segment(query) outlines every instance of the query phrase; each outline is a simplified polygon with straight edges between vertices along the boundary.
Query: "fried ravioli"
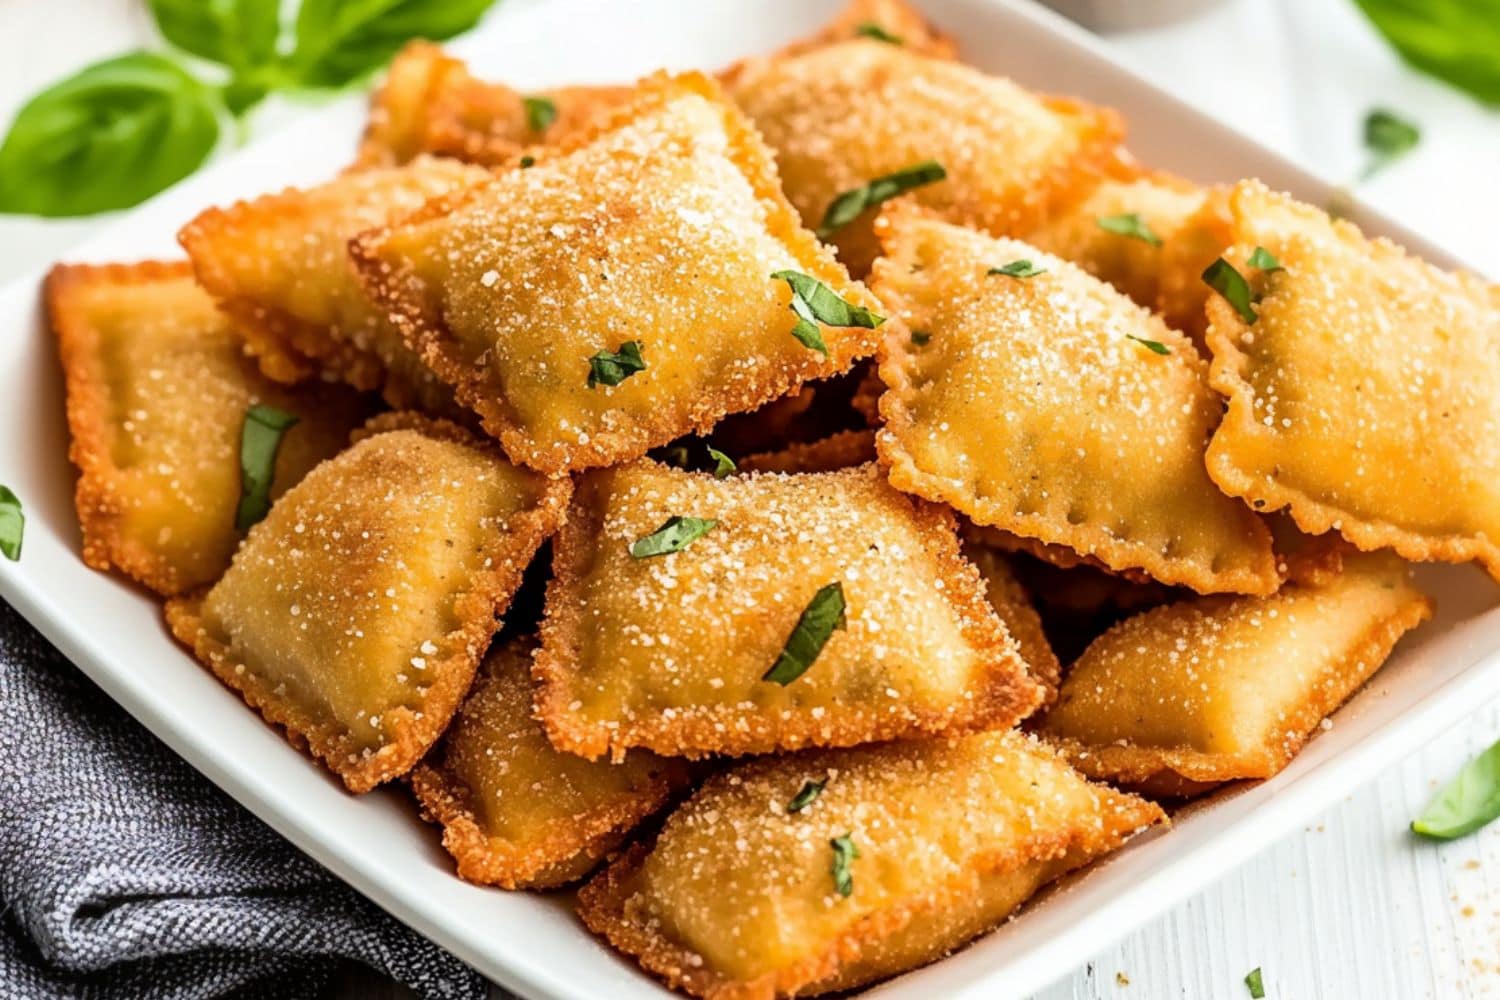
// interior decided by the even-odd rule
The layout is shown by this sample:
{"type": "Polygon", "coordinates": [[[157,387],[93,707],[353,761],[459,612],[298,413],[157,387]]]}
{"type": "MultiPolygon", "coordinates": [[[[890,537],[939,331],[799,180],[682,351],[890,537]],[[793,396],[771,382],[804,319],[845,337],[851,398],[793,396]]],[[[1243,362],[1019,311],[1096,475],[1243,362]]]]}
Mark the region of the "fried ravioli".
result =
{"type": "Polygon", "coordinates": [[[926,740],[759,760],[714,777],[668,820],[652,846],[638,845],[589,883],[578,896],[583,922],[672,986],[711,1000],[760,1000],[843,991],[931,962],[995,927],[1043,885],[1115,849],[1140,830],[1166,820],[1155,804],[1085,780],[1049,749],[1017,733],[988,732],[950,740],[926,740]]]}
{"type": "Polygon", "coordinates": [[[407,338],[518,463],[553,474],[628,460],[691,431],[705,431],[727,413],[746,411],[795,391],[806,381],[839,373],[875,349],[878,302],[805,230],[780,192],[770,156],[751,129],[705,77],[690,75],[648,80],[635,103],[596,139],[428,206],[416,217],[357,239],[353,250],[370,289],[395,312],[407,338]],[[835,300],[859,310],[834,326],[807,318],[813,310],[790,286],[803,278],[820,282],[819,308],[835,300]]]}
{"type": "Polygon", "coordinates": [[[351,791],[362,792],[409,771],[448,726],[531,556],[560,521],[569,491],[567,480],[550,481],[506,463],[493,448],[451,424],[399,413],[375,419],[360,442],[309,472],[250,532],[223,578],[204,594],[172,600],[166,611],[172,631],[227,685],[340,776],[351,791]]]}
{"type": "Polygon", "coordinates": [[[447,416],[457,413],[449,391],[402,341],[400,334],[363,289],[346,251],[349,239],[365,229],[393,221],[420,208],[429,199],[487,178],[488,171],[451,161],[423,158],[403,167],[349,173],[310,189],[293,189],[201,213],[178,234],[193,262],[199,280],[233,317],[267,375],[285,382],[319,375],[363,389],[380,389],[393,407],[418,406],[447,416]]]}
{"type": "Polygon", "coordinates": [[[1470,274],[1443,272],[1382,239],[1366,239],[1356,227],[1248,180],[1233,192],[1234,245],[1225,257],[1248,282],[1252,325],[1220,294],[1209,298],[1212,385],[1228,398],[1228,409],[1208,449],[1208,472],[1223,490],[1264,511],[1285,508],[1302,530],[1315,535],[1333,529],[1364,550],[1389,546],[1410,560],[1477,561],[1500,580],[1500,288],[1470,274]],[[1262,269],[1248,264],[1256,248],[1269,253],[1278,266],[1262,269]]]}
{"type": "Polygon", "coordinates": [[[456,860],[461,878],[511,889],[555,887],[579,880],[622,843],[632,827],[662,807],[674,790],[685,787],[693,775],[686,763],[637,750],[619,764],[591,761],[555,750],[532,715],[532,683],[529,671],[535,637],[519,637],[493,647],[481,665],[479,678],[438,747],[411,775],[412,787],[426,814],[444,826],[443,844],[456,860]]]}
{"type": "Polygon", "coordinates": [[[716,479],[643,462],[585,476],[556,545],[536,670],[537,710],[555,746],[590,758],[641,746],[665,754],[755,753],[1014,725],[1040,702],[1042,691],[1028,678],[1013,641],[989,606],[978,573],[961,558],[951,514],[890,490],[874,467],[799,476],[760,474],[716,479]],[[655,556],[652,545],[687,526],[698,528],[688,542],[655,556]]]}
{"type": "Polygon", "coordinates": [[[1344,555],[1342,572],[1307,583],[1292,582],[1271,597],[1191,598],[1160,607],[1121,622],[1095,641],[1071,667],[1057,702],[1039,728],[1086,774],[1165,795],[1197,792],[1208,784],[1235,779],[1271,777],[1287,765],[1313,731],[1381,666],[1400,636],[1431,616],[1432,603],[1412,585],[1406,565],[1388,553],[1344,555]]]}
{"type": "Polygon", "coordinates": [[[890,255],[878,262],[872,287],[909,329],[927,334],[920,342],[896,332],[882,346],[880,376],[889,389],[879,399],[884,424],[876,448],[895,486],[934,501],[948,502],[972,520],[1048,544],[1065,546],[1116,571],[1139,569],[1159,581],[1209,592],[1271,593],[1279,582],[1269,531],[1250,510],[1218,490],[1203,468],[1203,453],[1222,406],[1207,384],[1207,366],[1187,339],[1107,285],[1074,266],[1018,241],[997,239],[924,217],[903,204],[881,219],[890,255]],[[1042,272],[1025,278],[990,272],[1018,260],[1028,260],[1042,272]]]}
{"type": "Polygon", "coordinates": [[[44,295],[65,371],[71,458],[80,471],[75,500],[83,534],[83,561],[97,569],[118,569],[167,597],[212,582],[224,572],[241,537],[234,523],[241,490],[240,441],[247,410],[255,404],[270,404],[299,418],[277,450],[271,496],[279,496],[316,464],[340,450],[369,409],[353,392],[326,388],[290,388],[269,382],[246,356],[227,319],[194,282],[188,263],[147,262],[104,266],[58,265],[48,276],[44,295]]]}
{"type": "MultiPolygon", "coordinates": [[[[1113,158],[1123,128],[1113,112],[1068,100],[1034,95],[1013,83],[950,61],[930,58],[879,40],[859,39],[790,56],[748,61],[730,80],[730,92],[774,150],[785,191],[809,227],[820,227],[830,206],[842,194],[929,160],[945,169],[947,178],[915,188],[911,196],[946,219],[1006,235],[1032,230],[1054,212],[1083,195],[1113,158]]],[[[853,275],[864,275],[879,249],[871,233],[872,209],[828,234],[853,275]]]]}

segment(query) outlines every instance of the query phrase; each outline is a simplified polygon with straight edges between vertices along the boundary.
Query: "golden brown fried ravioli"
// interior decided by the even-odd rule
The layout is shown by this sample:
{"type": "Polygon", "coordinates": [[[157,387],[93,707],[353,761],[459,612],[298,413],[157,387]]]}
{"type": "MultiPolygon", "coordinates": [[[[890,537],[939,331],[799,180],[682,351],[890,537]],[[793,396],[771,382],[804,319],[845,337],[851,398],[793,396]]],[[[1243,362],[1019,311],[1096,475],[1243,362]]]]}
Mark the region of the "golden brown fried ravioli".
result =
{"type": "Polygon", "coordinates": [[[1233,191],[1234,245],[1226,258],[1249,280],[1253,326],[1222,295],[1209,298],[1212,385],[1228,398],[1228,410],[1208,449],[1208,471],[1220,488],[1262,510],[1286,509],[1303,530],[1317,535],[1333,528],[1360,548],[1391,547],[1410,560],[1477,561],[1500,579],[1500,288],[1469,274],[1443,272],[1382,239],[1367,240],[1356,227],[1252,182],[1243,182],[1233,191]],[[1280,268],[1262,270],[1247,263],[1257,247],[1270,253],[1280,268]]]}
{"type": "Polygon", "coordinates": [[[989,602],[1013,638],[1032,678],[1042,687],[1044,694],[1043,706],[1050,705],[1056,699],[1062,675],[1061,665],[1044,632],[1042,621],[1026,588],[1016,576],[1005,556],[986,545],[966,542],[963,548],[964,555],[979,571],[984,581],[989,602]]]}
{"type": "Polygon", "coordinates": [[[444,826],[443,844],[456,860],[461,878],[511,889],[552,887],[579,880],[622,842],[635,825],[662,807],[675,789],[686,787],[692,774],[685,762],[636,751],[619,764],[591,761],[555,750],[532,715],[532,683],[529,671],[535,638],[519,637],[493,647],[481,667],[479,677],[437,749],[411,775],[412,786],[427,815],[444,826]]]}
{"type": "Polygon", "coordinates": [[[1038,705],[1042,692],[1027,676],[1013,641],[987,603],[979,574],[960,556],[952,516],[940,507],[918,503],[889,488],[873,466],[812,475],[755,474],[718,480],[645,461],[585,476],[554,548],[554,567],[536,662],[538,713],[556,747],[591,757],[641,746],[665,754],[753,753],[1012,725],[1038,705]],[[642,558],[641,539],[657,538],[673,517],[713,522],[680,550],[642,558]],[[809,653],[802,624],[833,586],[840,588],[843,612],[809,653]],[[781,672],[791,661],[805,670],[788,681],[781,672]]]}
{"type": "Polygon", "coordinates": [[[1203,784],[1243,778],[1267,778],[1285,767],[1318,725],[1380,667],[1401,635],[1431,616],[1431,602],[1411,584],[1406,565],[1389,553],[1345,555],[1342,573],[1315,584],[1290,583],[1272,597],[1193,598],[1166,605],[1124,621],[1097,639],[1070,669],[1057,702],[1039,730],[1062,747],[1074,764],[1087,774],[1165,794],[1200,790],[1203,784]]]}
{"type": "MultiPolygon", "coordinates": [[[[1123,130],[1115,113],[1068,100],[1036,96],[1013,83],[949,61],[930,58],[881,41],[863,39],[818,48],[799,55],[749,61],[730,79],[730,93],[755,123],[775,153],[783,187],[809,227],[818,227],[838,195],[931,159],[946,169],[946,179],[915,188],[911,197],[951,220],[1006,235],[1030,230],[1092,185],[1110,158],[1123,130]]],[[[869,227],[875,212],[869,210],[829,235],[852,274],[863,275],[879,250],[869,227]]]]}
{"type": "Polygon", "coordinates": [[[691,75],[646,81],[636,102],[596,139],[431,205],[415,217],[357,239],[353,249],[370,288],[397,313],[406,336],[518,462],[553,474],[626,460],[690,431],[704,431],[725,414],[750,409],[795,391],[804,381],[833,375],[874,350],[873,330],[827,326],[799,318],[788,282],[772,276],[788,270],[809,276],[849,303],[871,311],[879,305],[805,229],[781,194],[768,151],[707,78],[691,75]],[[826,354],[793,333],[826,340],[826,354]]]}
{"type": "Polygon", "coordinates": [[[1167,819],[1151,802],[1085,780],[1045,746],[1013,732],[988,732],[949,740],[927,740],[802,754],[755,761],[714,777],[668,820],[653,845],[633,848],[579,892],[580,915],[588,926],[672,986],[711,1000],[765,1000],[846,990],[928,963],[998,925],[1041,886],[1121,846],[1132,834],[1167,819]]]}
{"type": "Polygon", "coordinates": [[[1203,453],[1222,406],[1207,384],[1207,367],[1189,340],[1107,285],[1074,266],[1015,240],[997,239],[930,219],[899,205],[883,219],[889,255],[877,264],[873,288],[912,331],[926,332],[920,342],[897,331],[882,346],[880,374],[888,389],[879,400],[884,426],[877,436],[877,449],[897,488],[952,505],[974,521],[1090,556],[1114,570],[1140,569],[1157,580],[1208,592],[1270,593],[1279,585],[1269,531],[1249,509],[1218,491],[1203,468],[1203,453]],[[1030,278],[989,273],[1022,258],[1043,270],[1030,278]]]}
{"type": "Polygon", "coordinates": [[[418,406],[449,415],[456,410],[449,391],[403,341],[384,313],[366,294],[348,257],[348,240],[360,232],[410,214],[431,198],[489,177],[486,170],[451,161],[423,157],[406,166],[349,173],[311,189],[293,189],[201,213],[178,234],[192,259],[199,281],[230,313],[269,377],[289,382],[317,374],[365,389],[380,389],[393,406],[418,406]]]}
{"type": "Polygon", "coordinates": [[[240,440],[247,409],[261,402],[295,415],[299,422],[284,434],[277,456],[271,496],[279,496],[317,463],[340,450],[369,407],[351,391],[330,388],[292,389],[267,381],[245,355],[226,318],[194,282],[186,261],[94,266],[58,265],[48,275],[44,296],[65,371],[72,460],[80,472],[76,495],[85,563],[100,570],[116,567],[164,596],[210,583],[223,573],[240,539],[234,518],[240,495],[240,440]]]}
{"type": "Polygon", "coordinates": [[[351,791],[361,792],[409,771],[444,730],[473,679],[475,669],[532,555],[560,521],[569,491],[567,480],[549,480],[506,463],[492,447],[450,424],[400,413],[372,420],[368,436],[307,474],[250,532],[223,578],[204,594],[170,601],[166,612],[173,631],[227,685],[341,777],[351,791]]]}
{"type": "Polygon", "coordinates": [[[793,443],[778,451],[750,455],[738,460],[738,468],[746,473],[751,471],[789,473],[828,472],[864,464],[875,460],[874,433],[871,429],[841,431],[816,441],[793,443]]]}

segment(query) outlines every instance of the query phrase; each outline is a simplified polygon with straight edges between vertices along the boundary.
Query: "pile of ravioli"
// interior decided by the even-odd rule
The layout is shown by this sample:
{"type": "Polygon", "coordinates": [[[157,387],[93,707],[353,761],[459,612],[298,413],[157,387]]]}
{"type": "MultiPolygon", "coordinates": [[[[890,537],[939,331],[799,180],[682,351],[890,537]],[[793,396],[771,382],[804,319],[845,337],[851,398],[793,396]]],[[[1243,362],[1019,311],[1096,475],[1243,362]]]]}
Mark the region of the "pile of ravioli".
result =
{"type": "Polygon", "coordinates": [[[1168,820],[1164,808],[1227,781],[1273,776],[1431,611],[1406,561],[1476,561],[1500,575],[1500,290],[1470,275],[1446,273],[1254,181],[1208,188],[1138,165],[1112,110],[1035,93],[957,62],[953,45],[897,0],[857,0],[815,36],[720,71],[526,95],[480,78],[430,44],[409,45],[391,66],[354,166],[329,181],[206,210],[180,231],[188,261],[56,267],[45,291],[64,366],[86,562],[126,574],[163,596],[169,629],[221,681],[356,794],[392,781],[408,786],[466,879],[511,890],[575,885],[582,923],[672,986],[703,997],[771,997],[844,991],[930,962],[995,927],[1046,884],[1168,820]]]}

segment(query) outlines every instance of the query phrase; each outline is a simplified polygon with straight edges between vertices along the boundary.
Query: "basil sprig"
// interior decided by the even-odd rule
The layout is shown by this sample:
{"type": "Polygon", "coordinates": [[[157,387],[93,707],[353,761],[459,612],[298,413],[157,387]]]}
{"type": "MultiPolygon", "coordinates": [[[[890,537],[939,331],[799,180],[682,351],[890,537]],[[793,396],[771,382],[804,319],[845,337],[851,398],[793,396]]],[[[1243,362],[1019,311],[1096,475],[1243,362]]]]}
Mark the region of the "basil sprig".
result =
{"type": "Polygon", "coordinates": [[[270,509],[270,494],[274,477],[276,458],[285,433],[299,421],[298,417],[267,404],[256,404],[247,409],[242,427],[240,448],[241,496],[236,512],[236,530],[244,532],[264,518],[270,509]]]}
{"type": "Polygon", "coordinates": [[[833,850],[831,872],[836,890],[840,896],[847,898],[852,895],[853,889],[852,862],[860,856],[860,851],[853,841],[851,833],[830,839],[830,845],[833,850]]]}
{"type": "Polygon", "coordinates": [[[1137,342],[1152,352],[1159,355],[1166,355],[1170,354],[1170,349],[1164,344],[1158,341],[1141,337],[1135,335],[1127,334],[1127,339],[1137,342]]]}
{"type": "Polygon", "coordinates": [[[790,800],[786,808],[788,813],[796,813],[803,810],[819,797],[826,787],[827,779],[821,781],[809,779],[804,784],[797,794],[790,800]]]}
{"type": "Polygon", "coordinates": [[[612,387],[617,386],[626,379],[648,367],[642,353],[643,345],[641,341],[628,341],[621,344],[617,352],[600,350],[589,358],[590,369],[586,382],[589,389],[601,384],[612,387]]]}
{"type": "Polygon", "coordinates": [[[1448,840],[1464,836],[1477,830],[1500,817],[1500,741],[1464,765],[1450,783],[1441,789],[1411,825],[1413,832],[1432,839],[1448,840]]]}
{"type": "Polygon", "coordinates": [[[987,272],[988,276],[1000,275],[1018,278],[1029,278],[1045,273],[1045,268],[1038,267],[1030,259],[1017,259],[1002,266],[989,268],[987,272]]]}
{"type": "Polygon", "coordinates": [[[1152,229],[1147,221],[1139,213],[1124,213],[1115,215],[1096,217],[1096,224],[1102,229],[1114,234],[1136,239],[1155,247],[1162,247],[1163,241],[1152,229]]]}
{"type": "MultiPolygon", "coordinates": [[[[1247,325],[1253,325],[1259,317],[1253,305],[1259,300],[1259,296],[1254,294],[1246,278],[1228,261],[1220,256],[1201,273],[1202,280],[1222,296],[1232,306],[1247,325]]],[[[1248,264],[1264,272],[1281,271],[1285,270],[1276,257],[1263,247],[1256,246],[1248,259],[1248,264]]]]}
{"type": "Polygon", "coordinates": [[[778,658],[762,679],[785,686],[796,680],[808,670],[820,654],[834,631],[845,627],[846,604],[841,582],[835,581],[820,588],[806,606],[778,658]]]}
{"type": "Polygon", "coordinates": [[[820,281],[808,275],[790,270],[780,270],[771,275],[772,279],[786,281],[792,292],[790,307],[798,320],[791,334],[805,346],[828,356],[829,352],[818,323],[834,327],[855,327],[873,329],[885,322],[883,317],[866,308],[850,304],[820,281]]]}
{"type": "Polygon", "coordinates": [[[558,116],[558,108],[553,100],[544,96],[524,96],[522,100],[528,127],[532,132],[541,133],[546,131],[558,116]]]}
{"type": "Polygon", "coordinates": [[[817,232],[820,238],[826,239],[851,222],[866,210],[912,189],[942,180],[946,177],[946,170],[936,160],[926,160],[884,176],[879,177],[860,187],[840,193],[828,206],[817,232]]]}
{"type": "Polygon", "coordinates": [[[631,544],[628,551],[632,557],[638,560],[679,552],[698,539],[703,537],[717,526],[718,520],[686,516],[674,516],[669,518],[655,531],[638,539],[631,544]]]}
{"type": "Polygon", "coordinates": [[[869,38],[894,45],[904,45],[904,41],[901,37],[890,32],[878,23],[873,21],[866,21],[855,25],[854,32],[856,36],[869,38]]]}

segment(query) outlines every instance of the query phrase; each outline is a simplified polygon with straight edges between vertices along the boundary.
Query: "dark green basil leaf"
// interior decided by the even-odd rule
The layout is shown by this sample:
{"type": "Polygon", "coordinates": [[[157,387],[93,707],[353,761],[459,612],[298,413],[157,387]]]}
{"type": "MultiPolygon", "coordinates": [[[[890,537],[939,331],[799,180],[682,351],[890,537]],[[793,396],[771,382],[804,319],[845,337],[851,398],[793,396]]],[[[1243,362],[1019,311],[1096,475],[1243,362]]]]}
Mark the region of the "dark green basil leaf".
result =
{"type": "Polygon", "coordinates": [[[1115,215],[1097,217],[1096,222],[1099,227],[1111,233],[1140,240],[1154,247],[1162,247],[1162,240],[1151,228],[1144,218],[1137,213],[1126,213],[1115,215]]]}
{"type": "Polygon", "coordinates": [[[532,167],[535,163],[535,159],[534,156],[528,154],[521,157],[519,163],[520,168],[524,169],[532,167]]]}
{"type": "Polygon", "coordinates": [[[0,212],[58,217],[87,215],[134,206],[193,172],[212,151],[220,131],[212,92],[169,59],[142,51],[95,64],[38,94],[21,109],[0,147],[0,212]]]}
{"type": "Polygon", "coordinates": [[[856,36],[865,37],[895,45],[904,45],[904,39],[888,31],[878,23],[871,21],[865,21],[856,25],[854,29],[856,36]]]}
{"type": "Polygon", "coordinates": [[[241,480],[241,496],[236,513],[236,530],[244,532],[264,518],[271,505],[270,494],[273,482],[277,454],[286,431],[298,423],[299,417],[266,404],[256,404],[247,409],[242,427],[240,454],[241,480]]]}
{"type": "Polygon", "coordinates": [[[1202,280],[1222,296],[1233,306],[1245,323],[1253,325],[1258,317],[1252,305],[1252,294],[1249,284],[1241,273],[1221,257],[1217,259],[1202,272],[1202,280]]]}
{"type": "Polygon", "coordinates": [[[287,62],[290,75],[299,83],[311,87],[340,87],[385,64],[401,45],[414,37],[440,41],[472,28],[495,0],[302,0],[295,25],[295,47],[287,62]]]}
{"type": "Polygon", "coordinates": [[[787,813],[793,813],[800,812],[818,798],[826,786],[827,780],[819,781],[808,779],[800,790],[787,805],[787,813]]]}
{"type": "Polygon", "coordinates": [[[630,545],[629,552],[634,559],[644,559],[679,552],[698,539],[704,536],[717,526],[717,520],[685,516],[674,516],[665,521],[656,531],[637,540],[630,545]]]}
{"type": "Polygon", "coordinates": [[[589,358],[590,370],[587,380],[587,387],[592,388],[599,384],[609,386],[617,386],[626,379],[648,367],[642,355],[643,344],[638,341],[629,341],[620,345],[619,352],[601,350],[589,358]]]}
{"type": "Polygon", "coordinates": [[[926,160],[890,174],[874,179],[864,186],[841,193],[828,206],[817,232],[818,237],[826,239],[859,216],[862,212],[911,189],[942,180],[947,176],[944,168],[934,160],[926,160]]]}
{"type": "Polygon", "coordinates": [[[1044,268],[1037,267],[1033,262],[1027,259],[1019,259],[999,267],[992,267],[987,272],[988,276],[1000,275],[1021,278],[1029,278],[1046,272],[1044,268]]]}
{"type": "Polygon", "coordinates": [[[1500,49],[1500,19],[1493,4],[1484,0],[1354,0],[1357,4],[1408,64],[1472,95],[1490,106],[1500,105],[1500,59],[1495,58],[1500,49]]]}
{"type": "Polygon", "coordinates": [[[545,132],[558,116],[558,108],[552,99],[542,96],[527,96],[522,98],[528,127],[533,132],[540,133],[545,132]]]}
{"type": "Polygon", "coordinates": [[[853,893],[852,861],[860,857],[858,847],[853,843],[851,834],[845,834],[829,841],[833,851],[831,871],[836,891],[846,899],[853,893]]]}
{"type": "Polygon", "coordinates": [[[1363,132],[1364,144],[1370,155],[1370,159],[1361,176],[1366,179],[1402,157],[1416,147],[1420,140],[1420,130],[1416,125],[1385,109],[1374,109],[1369,112],[1364,121],[1363,132]]]}
{"type": "Polygon", "coordinates": [[[270,65],[276,61],[276,44],[280,28],[278,0],[149,0],[149,6],[160,32],[171,44],[191,54],[241,71],[270,65]]]}
{"type": "Polygon", "coordinates": [[[823,339],[818,323],[836,327],[854,327],[874,329],[884,322],[884,318],[865,308],[851,305],[818,280],[796,271],[782,270],[771,274],[772,279],[786,281],[792,292],[790,307],[799,320],[792,330],[792,335],[806,346],[827,356],[829,352],[823,339]]]}
{"type": "Polygon", "coordinates": [[[0,485],[0,552],[11,561],[16,561],[20,558],[24,534],[25,518],[20,500],[8,487],[0,485]]]}
{"type": "Polygon", "coordinates": [[[1261,246],[1256,246],[1248,259],[1248,265],[1267,272],[1278,271],[1283,271],[1284,269],[1275,256],[1261,246]]]}
{"type": "Polygon", "coordinates": [[[713,474],[715,479],[723,479],[737,471],[737,465],[729,456],[711,446],[707,446],[708,455],[715,463],[713,474]]]}
{"type": "Polygon", "coordinates": [[[1250,996],[1254,1000],[1262,1000],[1265,996],[1261,970],[1258,966],[1245,976],[1244,980],[1250,996]]]}
{"type": "Polygon", "coordinates": [[[1165,345],[1158,341],[1127,334],[1127,339],[1134,341],[1142,345],[1154,353],[1160,355],[1166,355],[1170,354],[1170,349],[1165,345]]]}
{"type": "Polygon", "coordinates": [[[1500,817],[1500,741],[1464,765],[1454,779],[1437,794],[1410,827],[1414,832],[1429,838],[1446,840],[1466,836],[1500,817]]]}
{"type": "Polygon", "coordinates": [[[844,628],[846,605],[841,582],[835,581],[819,589],[805,608],[777,660],[762,679],[785,686],[796,680],[810,668],[835,630],[844,628]]]}

